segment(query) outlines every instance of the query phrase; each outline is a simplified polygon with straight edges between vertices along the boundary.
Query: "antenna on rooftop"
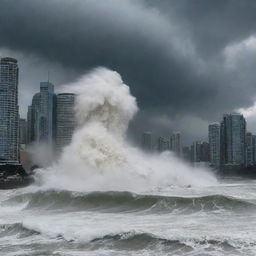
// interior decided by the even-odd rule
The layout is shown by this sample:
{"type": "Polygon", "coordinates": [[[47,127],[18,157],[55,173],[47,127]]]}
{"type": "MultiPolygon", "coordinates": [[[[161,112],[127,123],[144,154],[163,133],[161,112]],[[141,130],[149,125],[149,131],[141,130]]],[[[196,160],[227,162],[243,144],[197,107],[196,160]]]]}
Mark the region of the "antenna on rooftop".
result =
{"type": "Polygon", "coordinates": [[[50,71],[48,69],[48,84],[50,80],[50,71]]]}

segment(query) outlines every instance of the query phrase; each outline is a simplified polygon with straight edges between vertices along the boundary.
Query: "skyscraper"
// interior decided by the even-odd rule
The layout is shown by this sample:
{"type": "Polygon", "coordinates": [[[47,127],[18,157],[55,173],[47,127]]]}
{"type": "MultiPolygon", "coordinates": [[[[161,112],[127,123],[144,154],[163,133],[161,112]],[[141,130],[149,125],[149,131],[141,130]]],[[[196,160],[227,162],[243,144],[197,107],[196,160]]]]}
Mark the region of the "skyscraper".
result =
{"type": "Polygon", "coordinates": [[[210,151],[210,162],[211,166],[218,167],[220,166],[220,125],[217,123],[213,123],[208,126],[208,135],[210,151]]]}
{"type": "Polygon", "coordinates": [[[0,65],[0,161],[4,162],[8,162],[19,163],[19,118],[18,95],[18,78],[19,70],[17,60],[9,57],[1,58],[0,65]]]}
{"type": "Polygon", "coordinates": [[[60,152],[63,148],[64,146],[68,145],[71,141],[72,137],[76,124],[74,109],[75,99],[75,95],[71,93],[62,93],[57,95],[56,114],[56,148],[57,152],[60,152]]]}
{"type": "Polygon", "coordinates": [[[226,114],[223,116],[223,120],[221,124],[221,163],[225,165],[244,165],[245,163],[245,140],[246,126],[246,122],[242,114],[226,114]]]}
{"type": "Polygon", "coordinates": [[[169,141],[162,137],[159,137],[158,140],[158,145],[157,145],[158,147],[158,151],[161,152],[169,150],[169,141]]]}
{"type": "Polygon", "coordinates": [[[188,146],[186,146],[182,148],[182,155],[183,159],[189,162],[190,162],[192,161],[191,156],[191,148],[188,146]]]}
{"type": "Polygon", "coordinates": [[[54,93],[54,85],[49,82],[40,82],[40,92],[35,94],[33,97],[31,107],[28,108],[28,116],[29,130],[30,134],[29,135],[30,141],[42,142],[47,143],[51,148],[55,139],[56,131],[55,122],[56,124],[56,96],[54,93]]]}
{"type": "Polygon", "coordinates": [[[253,166],[254,164],[254,142],[252,133],[248,132],[246,134],[246,148],[245,161],[245,165],[248,166],[253,166]]]}
{"type": "Polygon", "coordinates": [[[40,85],[40,111],[36,114],[38,114],[36,122],[37,123],[37,127],[36,140],[41,142],[47,142],[49,146],[53,146],[53,139],[55,131],[54,122],[54,95],[54,85],[49,82],[41,82],[40,85]]]}
{"type": "Polygon", "coordinates": [[[194,142],[193,143],[191,146],[191,160],[193,163],[200,162],[201,160],[201,143],[198,141],[194,142]]]}
{"type": "Polygon", "coordinates": [[[170,138],[170,150],[174,151],[178,156],[181,156],[182,149],[181,142],[181,136],[180,132],[176,132],[172,134],[170,138]]]}
{"type": "Polygon", "coordinates": [[[205,142],[201,142],[200,153],[200,161],[203,162],[209,162],[210,158],[210,150],[209,143],[204,141],[205,142]]]}
{"type": "Polygon", "coordinates": [[[28,144],[34,141],[35,139],[34,128],[35,122],[34,117],[35,117],[32,106],[33,105],[29,106],[28,105],[27,118],[27,144],[28,144]]]}
{"type": "Polygon", "coordinates": [[[152,150],[153,146],[152,145],[152,133],[150,132],[144,132],[142,135],[142,148],[148,151],[152,150]]]}

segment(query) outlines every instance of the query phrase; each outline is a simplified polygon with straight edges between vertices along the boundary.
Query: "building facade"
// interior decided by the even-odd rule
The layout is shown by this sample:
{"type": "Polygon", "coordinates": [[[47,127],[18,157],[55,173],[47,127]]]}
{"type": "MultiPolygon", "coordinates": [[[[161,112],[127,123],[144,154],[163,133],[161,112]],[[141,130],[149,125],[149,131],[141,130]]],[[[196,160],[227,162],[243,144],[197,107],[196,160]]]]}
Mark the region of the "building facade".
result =
{"type": "Polygon", "coordinates": [[[196,163],[196,162],[200,162],[201,160],[201,142],[197,141],[195,143],[194,141],[192,145],[191,146],[191,151],[190,149],[191,155],[191,162],[196,163]]]}
{"type": "Polygon", "coordinates": [[[181,156],[182,150],[181,140],[181,136],[180,132],[176,132],[172,134],[170,138],[170,150],[174,152],[179,156],[181,156]]]}
{"type": "Polygon", "coordinates": [[[75,98],[75,94],[71,93],[62,93],[57,95],[56,106],[56,151],[60,153],[62,149],[71,142],[72,136],[76,126],[75,114],[74,110],[75,98]]]}
{"type": "Polygon", "coordinates": [[[218,123],[213,123],[208,126],[208,133],[210,157],[210,165],[215,167],[219,167],[220,165],[220,124],[218,123]]]}
{"type": "Polygon", "coordinates": [[[34,126],[35,122],[34,118],[35,114],[34,116],[32,105],[30,105],[29,107],[28,105],[27,118],[27,144],[29,144],[35,140],[34,130],[34,126]]]}
{"type": "Polygon", "coordinates": [[[19,70],[17,60],[12,58],[7,57],[1,59],[0,64],[0,161],[5,162],[10,162],[19,163],[19,118],[18,95],[18,82],[19,70]]]}
{"type": "Polygon", "coordinates": [[[223,120],[221,124],[221,164],[226,165],[245,165],[246,155],[245,157],[246,151],[246,135],[245,137],[246,131],[246,122],[242,114],[226,114],[223,116],[223,120]]]}
{"type": "Polygon", "coordinates": [[[169,141],[162,137],[160,137],[159,136],[158,141],[157,147],[159,152],[161,152],[169,150],[169,141]]]}
{"type": "Polygon", "coordinates": [[[29,142],[42,142],[53,148],[54,143],[56,134],[56,96],[54,93],[54,85],[49,82],[40,82],[40,92],[34,95],[32,101],[32,105],[28,107],[28,114],[27,112],[28,120],[28,132],[29,142]]]}
{"type": "Polygon", "coordinates": [[[247,167],[252,166],[255,164],[254,159],[254,154],[255,148],[254,141],[252,133],[248,132],[246,134],[245,144],[246,142],[246,147],[245,152],[246,150],[245,157],[245,164],[247,167]]]}
{"type": "Polygon", "coordinates": [[[142,135],[142,148],[147,151],[151,151],[153,148],[152,137],[152,133],[150,132],[144,132],[142,135]]]}

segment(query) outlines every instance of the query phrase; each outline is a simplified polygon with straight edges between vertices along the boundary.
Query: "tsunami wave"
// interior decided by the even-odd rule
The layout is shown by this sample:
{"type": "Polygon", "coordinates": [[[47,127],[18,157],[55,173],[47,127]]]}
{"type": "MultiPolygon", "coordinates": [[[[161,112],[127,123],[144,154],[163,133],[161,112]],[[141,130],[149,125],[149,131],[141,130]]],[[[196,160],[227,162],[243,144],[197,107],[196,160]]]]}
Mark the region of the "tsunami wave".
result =
{"type": "Polygon", "coordinates": [[[166,152],[162,154],[148,154],[133,146],[127,140],[126,135],[129,123],[138,111],[136,100],[130,93],[130,89],[122,80],[121,76],[116,72],[103,68],[99,68],[84,76],[74,83],[64,86],[64,90],[76,93],[75,112],[77,123],[77,128],[73,135],[71,143],[63,151],[59,159],[49,167],[37,171],[36,178],[37,182],[44,185],[48,189],[67,189],[75,191],[128,191],[139,192],[163,188],[170,185],[185,186],[209,186],[217,184],[217,180],[209,170],[201,168],[194,168],[176,157],[170,152],[166,152]]]}
{"type": "Polygon", "coordinates": [[[26,203],[23,209],[29,209],[52,210],[56,209],[66,211],[85,211],[116,212],[142,212],[146,214],[156,213],[161,214],[178,211],[177,213],[189,214],[198,211],[216,211],[220,210],[241,211],[251,209],[256,209],[256,205],[254,203],[239,199],[222,195],[213,195],[198,197],[177,197],[153,195],[140,195],[128,192],[94,192],[85,194],[67,191],[40,191],[33,193],[28,193],[15,196],[5,201],[2,205],[6,205],[16,203],[26,203]]]}

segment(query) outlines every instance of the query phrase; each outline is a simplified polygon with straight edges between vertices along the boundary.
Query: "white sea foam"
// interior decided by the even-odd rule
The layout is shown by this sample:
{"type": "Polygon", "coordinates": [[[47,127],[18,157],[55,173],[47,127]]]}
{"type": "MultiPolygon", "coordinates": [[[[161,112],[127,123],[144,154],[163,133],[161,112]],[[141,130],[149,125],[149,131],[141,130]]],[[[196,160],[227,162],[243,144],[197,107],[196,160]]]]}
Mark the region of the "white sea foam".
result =
{"type": "Polygon", "coordinates": [[[145,191],[165,187],[171,185],[177,185],[184,186],[188,185],[197,186],[206,186],[216,184],[216,179],[208,170],[204,169],[193,168],[175,157],[172,153],[154,154],[147,154],[129,144],[126,139],[126,133],[129,122],[134,116],[138,109],[135,98],[130,93],[129,87],[123,83],[120,75],[116,72],[103,68],[99,68],[84,76],[74,83],[65,86],[65,90],[73,92],[77,94],[76,101],[75,110],[78,123],[78,127],[73,136],[71,144],[65,148],[59,160],[49,168],[40,170],[37,175],[46,187],[87,191],[96,190],[118,190],[145,191]]]}

